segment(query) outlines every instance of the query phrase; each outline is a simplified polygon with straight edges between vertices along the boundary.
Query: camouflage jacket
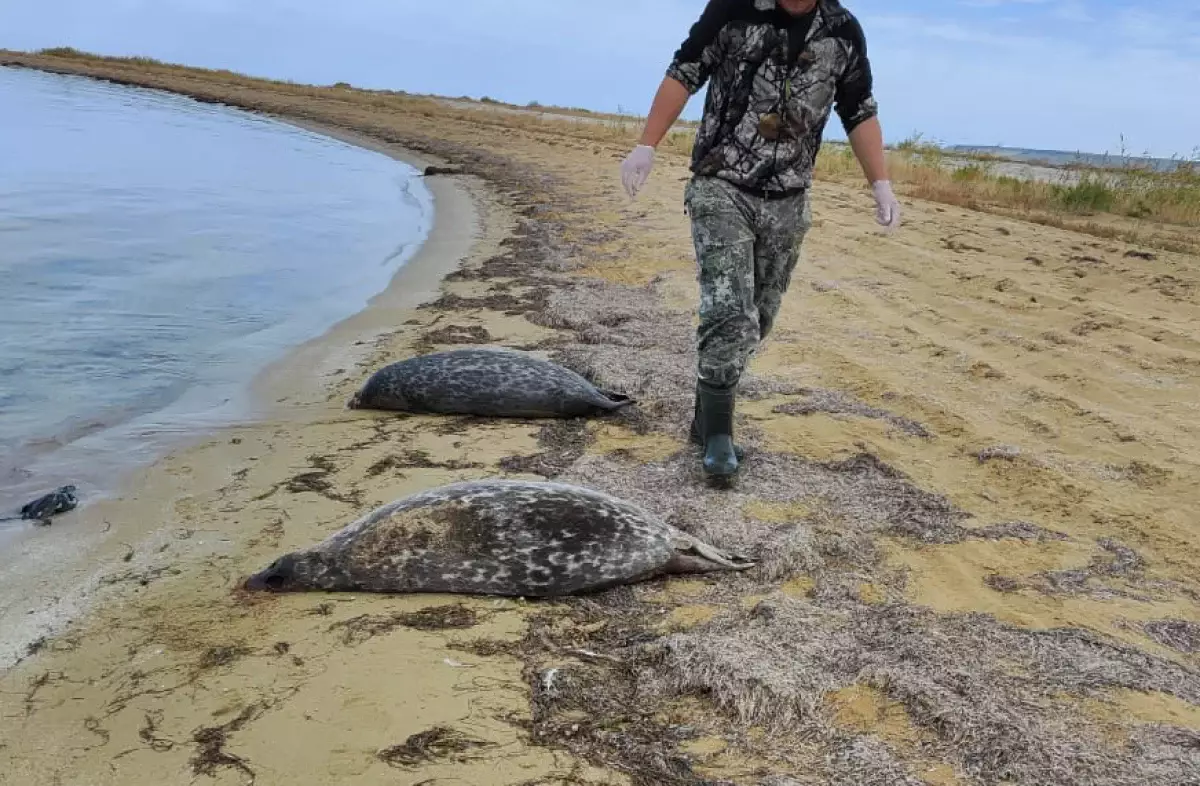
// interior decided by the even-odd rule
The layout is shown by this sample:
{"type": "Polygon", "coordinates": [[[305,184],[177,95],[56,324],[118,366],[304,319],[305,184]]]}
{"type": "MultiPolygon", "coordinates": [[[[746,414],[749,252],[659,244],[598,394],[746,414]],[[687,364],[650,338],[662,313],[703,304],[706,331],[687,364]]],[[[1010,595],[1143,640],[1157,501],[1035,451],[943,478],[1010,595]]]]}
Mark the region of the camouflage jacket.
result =
{"type": "Polygon", "coordinates": [[[831,110],[835,108],[847,133],[877,113],[865,37],[857,19],[836,0],[819,0],[814,12],[793,18],[773,0],[710,0],[666,71],[693,95],[711,80],[692,156],[692,173],[720,177],[745,188],[774,192],[791,192],[811,186],[813,166],[831,110]]]}

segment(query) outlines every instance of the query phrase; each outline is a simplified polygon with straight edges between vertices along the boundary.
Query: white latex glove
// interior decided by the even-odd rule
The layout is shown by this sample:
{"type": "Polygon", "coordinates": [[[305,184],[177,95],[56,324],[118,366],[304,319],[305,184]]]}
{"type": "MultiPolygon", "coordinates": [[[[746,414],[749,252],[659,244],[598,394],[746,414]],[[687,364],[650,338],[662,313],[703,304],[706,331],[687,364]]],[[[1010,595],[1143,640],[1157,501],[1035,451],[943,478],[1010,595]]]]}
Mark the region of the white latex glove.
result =
{"type": "Polygon", "coordinates": [[[634,198],[644,184],[652,169],[654,156],[654,148],[646,145],[637,145],[621,164],[621,178],[623,186],[630,197],[634,198]]]}
{"type": "Polygon", "coordinates": [[[876,219],[879,224],[884,226],[889,230],[893,230],[900,225],[900,205],[892,191],[890,181],[886,180],[878,180],[871,185],[876,204],[876,219]]]}

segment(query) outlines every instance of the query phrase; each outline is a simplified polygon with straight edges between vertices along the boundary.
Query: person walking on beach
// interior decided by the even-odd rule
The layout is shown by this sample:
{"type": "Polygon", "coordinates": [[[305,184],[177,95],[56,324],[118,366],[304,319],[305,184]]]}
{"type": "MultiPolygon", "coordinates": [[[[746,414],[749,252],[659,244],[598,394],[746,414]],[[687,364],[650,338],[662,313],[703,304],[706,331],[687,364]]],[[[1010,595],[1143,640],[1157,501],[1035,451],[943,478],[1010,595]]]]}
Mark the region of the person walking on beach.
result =
{"type": "Polygon", "coordinates": [[[836,0],[710,0],[674,55],[655,96],[640,141],[621,165],[621,178],[628,195],[635,198],[652,170],[655,149],[695,93],[711,80],[693,150],[684,204],[691,221],[700,289],[696,399],[690,438],[704,448],[703,468],[709,475],[730,476],[737,472],[743,454],[732,438],[736,386],[752,354],[771,330],[811,222],[809,195],[814,163],[831,110],[835,109],[875,197],[877,222],[892,230],[899,225],[900,207],[890,187],[864,32],[855,16],[836,0]]]}

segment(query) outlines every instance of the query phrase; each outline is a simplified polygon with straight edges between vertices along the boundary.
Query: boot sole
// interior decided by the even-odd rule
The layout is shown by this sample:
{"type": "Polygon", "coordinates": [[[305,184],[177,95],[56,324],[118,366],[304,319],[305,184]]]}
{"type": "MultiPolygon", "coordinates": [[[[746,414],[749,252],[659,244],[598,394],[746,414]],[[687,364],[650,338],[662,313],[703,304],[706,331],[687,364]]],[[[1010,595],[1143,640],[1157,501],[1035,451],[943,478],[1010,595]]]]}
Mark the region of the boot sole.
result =
{"type": "MultiPolygon", "coordinates": [[[[689,442],[695,446],[703,448],[703,442],[700,438],[697,431],[693,429],[689,433],[689,442]]],[[[744,460],[744,451],[741,446],[735,444],[735,455],[740,465],[744,460]]]]}
{"type": "Polygon", "coordinates": [[[705,470],[704,477],[707,485],[711,487],[724,490],[733,488],[737,485],[738,473],[736,470],[730,474],[721,474],[711,473],[705,470]]]}

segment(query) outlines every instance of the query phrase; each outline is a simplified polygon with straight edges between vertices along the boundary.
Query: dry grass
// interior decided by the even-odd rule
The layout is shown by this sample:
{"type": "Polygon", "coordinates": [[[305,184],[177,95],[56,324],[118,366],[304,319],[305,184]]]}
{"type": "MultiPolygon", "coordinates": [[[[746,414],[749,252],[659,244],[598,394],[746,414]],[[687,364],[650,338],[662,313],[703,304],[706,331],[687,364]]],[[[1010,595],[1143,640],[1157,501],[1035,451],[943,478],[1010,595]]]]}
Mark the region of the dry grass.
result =
{"type": "MultiPolygon", "coordinates": [[[[901,601],[905,578],[886,569],[874,543],[880,534],[939,544],[974,539],[1064,540],[1068,537],[1021,521],[968,529],[965,514],[871,456],[835,463],[808,462],[789,456],[754,453],[754,470],[733,493],[698,489],[691,456],[676,456],[652,467],[592,456],[581,459],[563,479],[620,494],[668,517],[672,523],[713,543],[752,555],[760,564],[754,572],[707,583],[690,600],[718,613],[697,628],[663,635],[653,627],[657,592],[647,587],[624,588],[599,599],[572,604],[573,624],[532,630],[525,641],[536,708],[534,729],[578,753],[603,762],[621,761],[648,783],[708,784],[681,750],[688,741],[717,731],[777,773],[811,772],[817,783],[920,785],[912,761],[943,762],[971,784],[1187,784],[1200,763],[1200,737],[1186,729],[1157,724],[1132,728],[1125,745],[1110,745],[1111,733],[1088,718],[1081,702],[1114,689],[1158,692],[1200,703],[1200,672],[1101,636],[1072,629],[1030,630],[1003,625],[986,614],[941,615],[901,601]],[[839,727],[823,702],[832,692],[856,686],[871,688],[902,708],[917,747],[871,733],[850,734],[839,727]],[[749,520],[743,512],[750,501],[774,504],[806,500],[811,511],[767,527],[749,520]],[[678,701],[700,700],[685,726],[655,723],[678,701]],[[556,654],[568,649],[604,655],[566,666],[556,654]],[[803,600],[788,596],[799,575],[810,588],[803,600]],[[863,601],[859,587],[877,587],[884,600],[863,601]]],[[[1115,542],[1104,542],[1107,557],[1094,560],[1089,575],[1136,578],[1145,562],[1137,553],[1115,542]]],[[[1182,652],[1193,646],[1194,626],[1168,621],[1147,627],[1182,652]]]]}
{"type": "MultiPolygon", "coordinates": [[[[1016,177],[1001,172],[1002,162],[987,157],[953,156],[967,164],[951,167],[951,156],[934,146],[905,141],[889,151],[889,169],[899,192],[912,197],[963,208],[997,213],[1109,239],[1118,239],[1172,251],[1191,252],[1200,248],[1195,229],[1200,228],[1200,166],[1195,162],[1182,162],[1174,172],[1160,172],[1132,166],[1120,169],[1064,168],[1057,177],[1043,181],[1016,177]]],[[[848,146],[827,145],[818,157],[817,177],[841,182],[861,178],[861,170],[848,146]]]]}
{"type": "MultiPolygon", "coordinates": [[[[1116,688],[1168,693],[1192,702],[1200,701],[1200,679],[1195,672],[1075,630],[1032,631],[1008,628],[983,615],[937,616],[913,609],[834,603],[809,604],[774,596],[738,618],[733,615],[704,629],[675,635],[651,650],[657,655],[647,665],[657,677],[657,689],[673,693],[703,691],[745,723],[829,736],[833,732],[819,702],[828,692],[859,683],[871,686],[904,707],[914,728],[926,732],[924,750],[980,782],[1080,784],[1186,783],[1200,765],[1200,752],[1193,739],[1164,757],[1162,746],[1177,745],[1180,731],[1149,727],[1140,731],[1141,743],[1118,749],[1105,744],[1099,731],[1067,697],[1083,698],[1116,688]]],[[[858,776],[860,783],[889,782],[872,775],[883,757],[877,753],[845,762],[841,777],[858,776]]]]}
{"type": "Polygon", "coordinates": [[[1096,636],[1069,629],[1034,631],[1005,626],[985,615],[940,615],[898,604],[868,605],[848,596],[819,595],[801,601],[776,592],[749,608],[732,604],[717,619],[693,629],[660,637],[643,625],[653,608],[645,593],[630,591],[573,606],[572,624],[536,623],[525,643],[534,702],[533,733],[599,763],[618,763],[640,783],[705,784],[829,783],[867,786],[924,785],[912,763],[938,763],[958,776],[953,782],[1109,786],[1191,784],[1200,762],[1200,734],[1158,722],[1132,726],[1121,743],[1113,744],[1111,729],[1087,714],[1087,701],[1120,690],[1167,694],[1195,704],[1200,698],[1200,676],[1194,671],[1096,636]],[[685,752],[688,742],[716,735],[731,742],[759,763],[743,779],[711,780],[685,752]],[[845,730],[827,698],[843,690],[872,690],[900,713],[900,734],[864,717],[865,729],[845,730]],[[686,723],[674,722],[681,702],[687,704],[686,723]],[[572,661],[562,660],[564,650],[584,654],[572,661]]]}

